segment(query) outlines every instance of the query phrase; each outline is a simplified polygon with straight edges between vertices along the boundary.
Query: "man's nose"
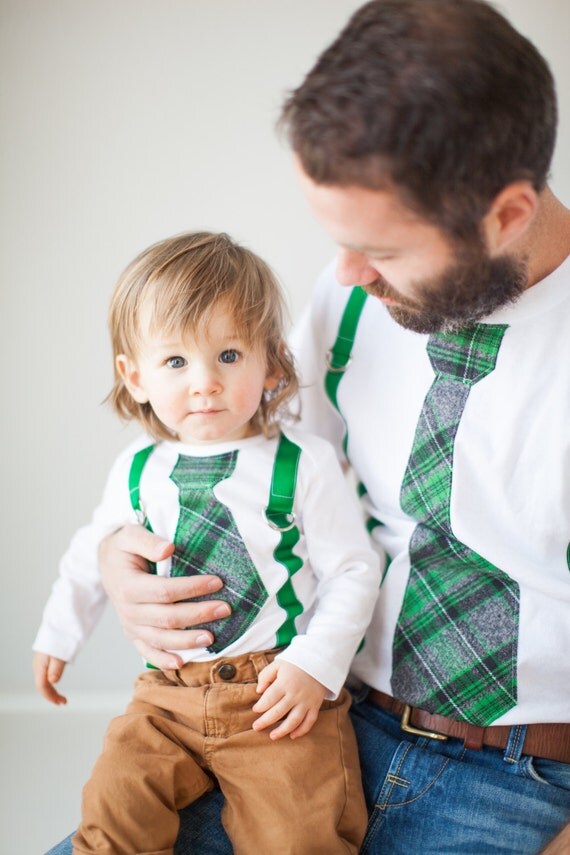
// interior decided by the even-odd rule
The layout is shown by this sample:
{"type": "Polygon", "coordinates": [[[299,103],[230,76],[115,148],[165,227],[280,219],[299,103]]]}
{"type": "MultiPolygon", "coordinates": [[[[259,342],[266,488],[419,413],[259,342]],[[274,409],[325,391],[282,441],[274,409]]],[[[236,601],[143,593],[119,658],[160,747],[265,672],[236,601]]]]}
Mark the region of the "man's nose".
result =
{"type": "Polygon", "coordinates": [[[338,256],[336,274],[338,282],[342,285],[365,285],[370,284],[378,278],[378,273],[367,261],[366,257],[363,253],[345,249],[341,249],[338,256]]]}

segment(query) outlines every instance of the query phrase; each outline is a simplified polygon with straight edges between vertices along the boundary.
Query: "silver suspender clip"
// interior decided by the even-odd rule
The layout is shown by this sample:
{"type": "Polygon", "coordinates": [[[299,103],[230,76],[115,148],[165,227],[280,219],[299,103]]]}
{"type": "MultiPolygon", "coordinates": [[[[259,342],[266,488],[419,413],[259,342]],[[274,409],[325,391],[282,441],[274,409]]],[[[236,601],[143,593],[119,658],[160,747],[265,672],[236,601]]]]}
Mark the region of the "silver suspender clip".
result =
{"type": "Polygon", "coordinates": [[[284,526],[280,526],[269,518],[266,512],[265,507],[262,511],[262,515],[265,521],[273,530],[281,532],[285,532],[291,530],[295,525],[296,518],[294,513],[290,513],[280,514],[284,517],[288,524],[284,526]]]}
{"type": "Polygon", "coordinates": [[[328,370],[333,373],[344,373],[352,362],[352,358],[353,357],[349,356],[345,364],[340,366],[334,366],[332,363],[334,354],[332,350],[328,350],[325,357],[328,370]]]}
{"type": "Polygon", "coordinates": [[[138,524],[142,526],[146,526],[148,519],[142,504],[139,499],[139,508],[134,510],[135,515],[138,524]]]}

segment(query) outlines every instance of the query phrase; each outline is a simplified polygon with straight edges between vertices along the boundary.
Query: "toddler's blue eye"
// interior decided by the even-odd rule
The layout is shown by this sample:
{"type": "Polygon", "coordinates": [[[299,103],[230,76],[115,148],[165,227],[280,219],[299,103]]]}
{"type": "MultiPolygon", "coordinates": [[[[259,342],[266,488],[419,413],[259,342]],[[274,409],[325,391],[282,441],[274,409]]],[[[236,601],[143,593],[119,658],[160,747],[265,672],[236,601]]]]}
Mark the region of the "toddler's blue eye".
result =
{"type": "Polygon", "coordinates": [[[219,361],[224,364],[231,364],[235,363],[239,359],[239,355],[237,351],[232,349],[223,351],[220,355],[219,361]]]}
{"type": "Polygon", "coordinates": [[[166,360],[166,365],[170,368],[176,369],[184,367],[187,363],[186,359],[177,355],[166,360]]]}

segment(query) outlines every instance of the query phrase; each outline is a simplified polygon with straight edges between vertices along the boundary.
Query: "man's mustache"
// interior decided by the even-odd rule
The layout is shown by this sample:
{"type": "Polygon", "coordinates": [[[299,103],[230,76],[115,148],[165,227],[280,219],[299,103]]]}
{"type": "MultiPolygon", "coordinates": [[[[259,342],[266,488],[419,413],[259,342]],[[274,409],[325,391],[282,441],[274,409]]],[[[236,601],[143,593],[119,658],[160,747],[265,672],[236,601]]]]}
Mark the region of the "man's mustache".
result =
{"type": "Polygon", "coordinates": [[[392,300],[402,306],[412,308],[416,305],[410,300],[405,298],[397,291],[382,277],[378,276],[375,280],[362,287],[365,291],[374,297],[392,300]]]}

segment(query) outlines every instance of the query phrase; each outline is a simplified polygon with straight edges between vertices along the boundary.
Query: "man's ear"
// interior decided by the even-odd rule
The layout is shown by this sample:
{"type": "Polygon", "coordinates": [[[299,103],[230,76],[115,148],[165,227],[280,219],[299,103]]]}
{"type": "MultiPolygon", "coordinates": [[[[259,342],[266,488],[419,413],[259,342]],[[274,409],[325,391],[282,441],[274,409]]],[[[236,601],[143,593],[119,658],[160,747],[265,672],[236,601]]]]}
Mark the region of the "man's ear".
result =
{"type": "Polygon", "coordinates": [[[139,371],[135,362],[124,354],[118,354],[115,359],[116,368],[132,398],[137,402],[142,404],[148,402],[148,396],[140,383],[139,371]]]}
{"type": "Polygon", "coordinates": [[[507,251],[510,245],[525,234],[533,220],[538,208],[538,195],[530,181],[520,180],[508,185],[496,196],[482,222],[488,250],[491,256],[500,255],[507,251]]]}

